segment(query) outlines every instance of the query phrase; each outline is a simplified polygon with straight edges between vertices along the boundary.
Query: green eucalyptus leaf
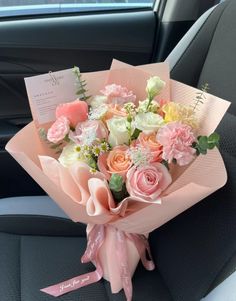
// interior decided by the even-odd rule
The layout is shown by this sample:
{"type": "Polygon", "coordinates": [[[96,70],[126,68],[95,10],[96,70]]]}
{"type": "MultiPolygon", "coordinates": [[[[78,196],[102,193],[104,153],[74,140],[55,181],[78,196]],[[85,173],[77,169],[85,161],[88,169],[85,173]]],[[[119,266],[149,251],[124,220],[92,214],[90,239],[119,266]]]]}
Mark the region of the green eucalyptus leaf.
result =
{"type": "Polygon", "coordinates": [[[93,157],[89,157],[91,158],[87,159],[86,163],[93,169],[97,170],[98,169],[96,161],[93,157]]]}
{"type": "Polygon", "coordinates": [[[215,132],[211,134],[208,138],[208,143],[210,144],[214,143],[215,144],[219,143],[220,138],[219,134],[218,134],[215,132]]]}
{"type": "Polygon", "coordinates": [[[44,128],[40,128],[38,132],[39,132],[39,135],[41,139],[46,140],[47,140],[47,132],[44,128]]]}
{"type": "Polygon", "coordinates": [[[199,156],[201,154],[198,148],[196,148],[196,155],[199,156]]]}
{"type": "Polygon", "coordinates": [[[208,146],[208,140],[207,136],[202,136],[200,137],[198,143],[199,141],[199,145],[202,150],[207,150],[208,146]]]}
{"type": "Polygon", "coordinates": [[[112,192],[111,190],[114,199],[116,203],[118,203],[122,201],[124,199],[129,196],[128,192],[127,191],[125,183],[123,183],[121,191],[117,192],[112,190],[112,192]]]}
{"type": "Polygon", "coordinates": [[[203,148],[201,148],[200,144],[199,146],[198,144],[197,149],[199,153],[204,155],[207,154],[207,149],[203,148]]]}
{"type": "Polygon", "coordinates": [[[118,174],[113,173],[111,177],[109,183],[109,189],[110,187],[111,191],[118,192],[122,191],[122,187],[124,182],[123,177],[118,174]]]}
{"type": "Polygon", "coordinates": [[[214,143],[208,143],[208,149],[211,150],[215,147],[218,146],[214,143]]]}

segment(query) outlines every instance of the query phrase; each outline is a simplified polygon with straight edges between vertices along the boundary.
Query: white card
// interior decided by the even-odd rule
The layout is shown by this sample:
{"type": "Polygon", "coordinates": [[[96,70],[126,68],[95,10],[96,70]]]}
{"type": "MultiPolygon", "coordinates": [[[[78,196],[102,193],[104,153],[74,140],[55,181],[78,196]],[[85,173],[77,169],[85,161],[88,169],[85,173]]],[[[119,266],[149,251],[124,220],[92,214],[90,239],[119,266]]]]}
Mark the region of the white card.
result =
{"type": "Polygon", "coordinates": [[[73,71],[73,69],[67,69],[62,71],[54,72],[50,72],[46,74],[25,78],[25,82],[33,118],[37,123],[39,125],[45,124],[51,122],[55,120],[55,112],[56,108],[59,104],[74,101],[79,97],[75,94],[79,90],[79,86],[76,80],[76,76],[73,71]]]}

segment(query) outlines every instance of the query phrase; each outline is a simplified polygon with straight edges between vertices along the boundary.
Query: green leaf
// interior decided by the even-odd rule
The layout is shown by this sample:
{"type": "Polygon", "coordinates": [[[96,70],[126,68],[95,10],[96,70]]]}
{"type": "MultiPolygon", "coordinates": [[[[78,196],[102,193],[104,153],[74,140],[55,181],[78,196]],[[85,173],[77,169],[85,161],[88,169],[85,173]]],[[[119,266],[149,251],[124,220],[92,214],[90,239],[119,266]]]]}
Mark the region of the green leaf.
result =
{"type": "Polygon", "coordinates": [[[42,140],[47,140],[47,133],[45,129],[44,128],[40,128],[38,132],[39,132],[39,135],[42,140]]]}
{"type": "Polygon", "coordinates": [[[139,135],[142,131],[136,128],[133,133],[131,139],[133,140],[137,139],[139,135]]]}
{"type": "Polygon", "coordinates": [[[93,169],[98,170],[97,164],[95,159],[92,157],[88,159],[87,158],[86,163],[93,169]]]}
{"type": "Polygon", "coordinates": [[[63,141],[64,139],[64,141],[69,143],[71,141],[68,134],[64,137],[63,141]]]}
{"type": "Polygon", "coordinates": [[[199,146],[198,144],[196,148],[197,150],[197,154],[199,151],[199,154],[203,154],[203,155],[207,154],[207,149],[201,148],[200,144],[199,146]]]}
{"type": "Polygon", "coordinates": [[[122,187],[124,182],[123,177],[118,174],[112,174],[112,175],[109,182],[109,187],[111,190],[112,191],[116,192],[120,192],[122,191],[122,187]]]}
{"type": "Polygon", "coordinates": [[[196,155],[199,156],[200,154],[200,152],[198,148],[196,148],[196,155]]]}
{"type": "Polygon", "coordinates": [[[127,191],[125,183],[124,182],[121,190],[122,191],[117,192],[113,191],[111,191],[114,199],[116,203],[118,203],[122,201],[124,199],[129,196],[128,192],[127,191]]]}
{"type": "Polygon", "coordinates": [[[169,165],[167,161],[166,160],[162,160],[161,163],[162,164],[169,170],[169,165]]]}
{"type": "Polygon", "coordinates": [[[208,149],[211,150],[217,145],[214,143],[208,143],[208,149]]]}
{"type": "Polygon", "coordinates": [[[209,86],[207,83],[204,85],[202,85],[202,89],[201,89],[202,91],[197,92],[196,95],[197,95],[194,100],[194,102],[192,106],[194,111],[198,109],[199,104],[204,104],[204,100],[206,100],[206,96],[207,95],[203,94],[209,90],[209,86]]]}
{"type": "Polygon", "coordinates": [[[73,69],[73,71],[76,77],[76,83],[78,86],[78,91],[75,93],[80,96],[80,99],[85,101],[90,98],[86,94],[87,90],[86,89],[86,80],[83,80],[79,68],[75,66],[73,69]]]}
{"type": "Polygon", "coordinates": [[[62,144],[63,143],[59,143],[55,144],[51,144],[50,148],[52,149],[56,149],[60,147],[62,144]]]}
{"type": "Polygon", "coordinates": [[[82,100],[86,100],[92,97],[91,96],[91,95],[87,96],[86,96],[82,98],[82,100]]]}
{"type": "Polygon", "coordinates": [[[173,164],[177,164],[177,161],[174,157],[172,161],[173,164]]]}
{"type": "Polygon", "coordinates": [[[75,93],[78,95],[83,94],[88,91],[86,91],[86,90],[82,88],[82,89],[79,90],[75,93]]]}
{"type": "Polygon", "coordinates": [[[208,143],[211,143],[209,144],[214,143],[216,143],[214,144],[219,143],[220,138],[219,134],[218,134],[215,132],[211,134],[208,138],[208,143]]]}
{"type": "Polygon", "coordinates": [[[212,149],[217,146],[218,148],[219,144],[219,141],[220,137],[217,133],[213,133],[208,137],[207,138],[207,142],[208,146],[207,148],[211,150],[212,149]]]}
{"type": "Polygon", "coordinates": [[[206,136],[201,136],[199,139],[198,144],[199,142],[199,145],[202,150],[207,150],[208,148],[208,137],[206,136]]]}

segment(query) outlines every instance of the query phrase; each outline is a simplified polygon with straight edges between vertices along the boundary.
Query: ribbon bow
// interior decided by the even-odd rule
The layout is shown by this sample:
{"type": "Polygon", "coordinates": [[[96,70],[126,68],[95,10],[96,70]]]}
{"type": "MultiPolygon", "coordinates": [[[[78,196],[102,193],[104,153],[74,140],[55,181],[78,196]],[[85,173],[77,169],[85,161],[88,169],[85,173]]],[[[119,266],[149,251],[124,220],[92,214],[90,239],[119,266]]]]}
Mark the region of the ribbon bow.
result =
{"type": "MultiPolygon", "coordinates": [[[[80,261],[83,263],[93,262],[96,266],[96,270],[92,272],[81,275],[68,280],[46,288],[40,290],[50,295],[57,297],[80,288],[91,284],[99,281],[103,276],[103,271],[102,266],[100,262],[98,254],[100,249],[104,242],[105,238],[105,227],[112,227],[109,225],[94,225],[91,231],[89,232],[88,237],[87,247],[85,252],[80,261]]],[[[127,239],[134,243],[135,247],[136,247],[142,262],[144,266],[147,270],[153,270],[155,266],[152,259],[150,248],[147,238],[143,235],[133,234],[128,233],[115,229],[116,233],[116,246],[117,264],[119,264],[120,276],[127,301],[132,301],[132,287],[131,274],[129,269],[128,260],[126,240],[127,239]],[[148,254],[150,259],[149,261],[146,257],[146,250],[148,254]]]]}

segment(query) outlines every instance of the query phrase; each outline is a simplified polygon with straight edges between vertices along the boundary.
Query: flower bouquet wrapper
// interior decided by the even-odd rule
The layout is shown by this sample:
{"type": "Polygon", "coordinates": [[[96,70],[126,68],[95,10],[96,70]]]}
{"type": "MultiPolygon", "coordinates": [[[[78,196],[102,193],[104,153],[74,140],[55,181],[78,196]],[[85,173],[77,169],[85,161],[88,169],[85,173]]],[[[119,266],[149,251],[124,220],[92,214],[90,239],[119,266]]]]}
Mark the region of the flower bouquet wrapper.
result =
{"type": "MultiPolygon", "coordinates": [[[[175,168],[172,184],[167,188],[158,200],[151,202],[144,201],[130,196],[120,203],[118,207],[112,202],[108,188],[101,180],[102,176],[100,172],[94,177],[85,165],[79,162],[70,168],[66,168],[59,164],[54,154],[47,144],[42,142],[38,135],[37,121],[35,120],[25,127],[10,140],[5,148],[32,177],[65,212],[74,222],[80,222],[88,224],[87,229],[88,245],[81,262],[93,261],[97,271],[68,280],[41,290],[54,296],[58,296],[104,278],[110,282],[113,293],[118,293],[123,287],[128,301],[132,299],[132,289],[131,278],[140,259],[149,271],[154,268],[147,239],[149,233],[220,188],[226,183],[227,175],[222,157],[217,149],[213,149],[204,156],[198,156],[188,167],[175,168]],[[149,254],[149,259],[146,258],[146,250],[149,254]]],[[[143,93],[146,81],[150,75],[157,75],[165,79],[168,84],[162,96],[168,100],[172,99],[176,102],[190,104],[194,98],[198,90],[188,86],[172,80],[168,80],[168,66],[164,64],[152,64],[135,68],[114,60],[111,70],[84,74],[90,94],[96,94],[106,82],[116,82],[134,90],[140,99],[144,97],[143,93]],[[131,81],[132,76],[136,81],[131,81]]],[[[213,132],[229,107],[230,103],[207,93],[204,107],[198,113],[201,134],[208,135],[213,132]]]]}

